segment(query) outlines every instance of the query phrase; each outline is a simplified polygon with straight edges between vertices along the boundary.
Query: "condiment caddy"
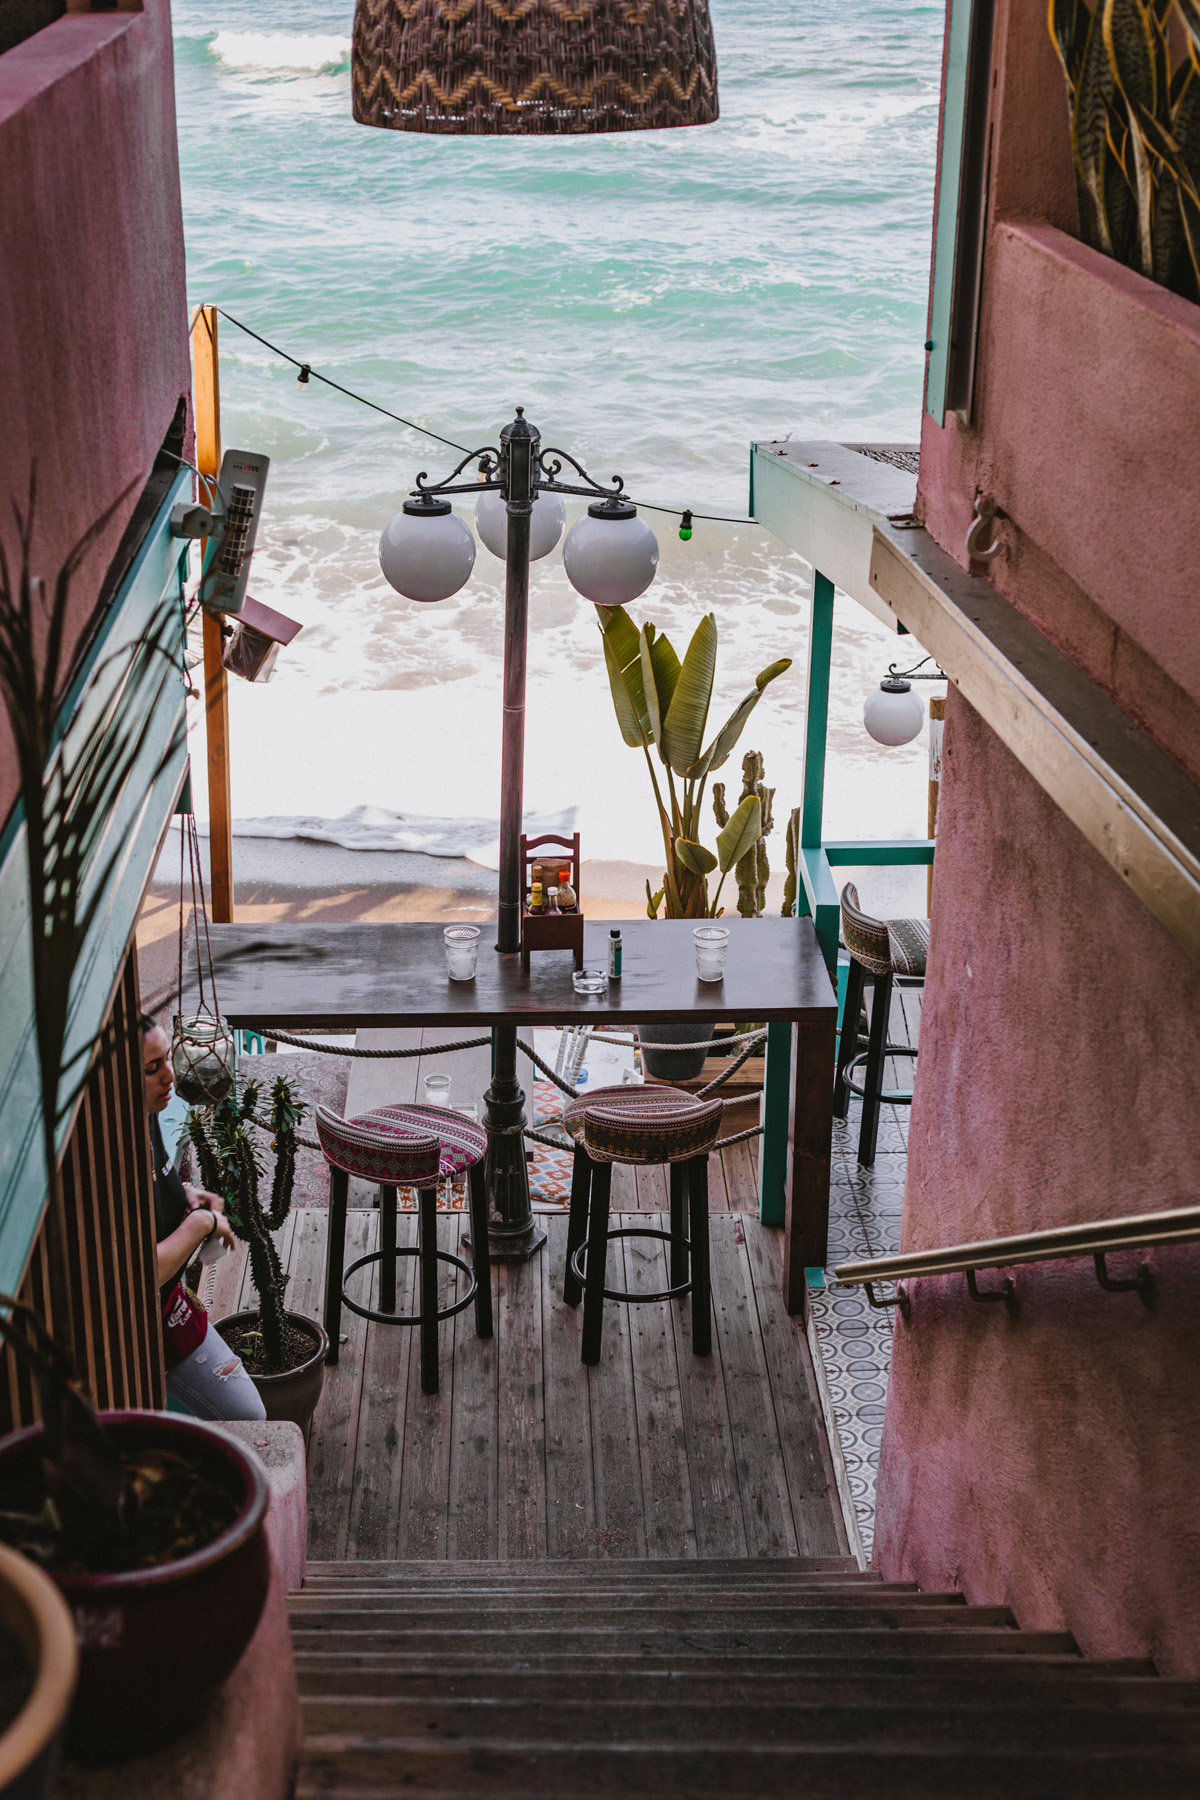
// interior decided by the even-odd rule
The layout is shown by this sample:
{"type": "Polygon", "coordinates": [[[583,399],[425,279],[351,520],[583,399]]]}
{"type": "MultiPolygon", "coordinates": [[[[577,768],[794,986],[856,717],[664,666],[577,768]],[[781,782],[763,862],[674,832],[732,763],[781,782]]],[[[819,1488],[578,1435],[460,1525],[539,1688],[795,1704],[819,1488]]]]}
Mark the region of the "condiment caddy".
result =
{"type": "Polygon", "coordinates": [[[571,949],[576,969],[582,969],[584,958],[584,920],[580,898],[580,840],[577,832],[570,838],[548,833],[530,839],[523,834],[520,841],[523,885],[521,952],[523,972],[528,973],[530,953],[534,951],[571,949]],[[545,856],[543,846],[558,846],[561,853],[545,856]]]}

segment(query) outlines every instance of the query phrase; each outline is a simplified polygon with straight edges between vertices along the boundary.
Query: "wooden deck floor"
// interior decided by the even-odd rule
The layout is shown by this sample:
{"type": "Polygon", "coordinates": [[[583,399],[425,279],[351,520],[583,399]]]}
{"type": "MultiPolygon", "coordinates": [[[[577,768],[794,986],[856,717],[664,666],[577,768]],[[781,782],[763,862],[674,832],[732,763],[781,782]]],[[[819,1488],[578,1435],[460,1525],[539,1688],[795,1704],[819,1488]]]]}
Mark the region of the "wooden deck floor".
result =
{"type": "MultiPolygon", "coordinates": [[[[340,1363],[329,1371],[308,1449],[311,1558],[422,1559],[816,1555],[845,1553],[847,1546],[805,1333],[782,1309],[780,1235],[737,1206],[755,1171],[746,1169],[736,1159],[714,1192],[712,1236],[715,1340],[711,1358],[692,1357],[686,1301],[606,1306],[603,1362],[591,1371],[579,1364],[580,1315],[560,1300],[566,1216],[544,1215],[550,1242],[530,1263],[500,1265],[496,1273],[496,1331],[489,1343],[476,1339],[471,1309],[441,1327],[442,1391],[431,1398],[420,1394],[416,1332],[344,1316],[340,1363]]],[[[327,1214],[323,1208],[295,1210],[278,1244],[290,1274],[289,1303],[298,1312],[319,1315],[327,1214]]],[[[612,1285],[666,1287],[664,1245],[634,1238],[613,1247],[612,1285]]],[[[349,1214],[347,1262],[376,1246],[377,1213],[360,1209],[349,1214]]],[[[628,1223],[652,1224],[656,1187],[629,1177],[628,1223]]],[[[231,1265],[212,1294],[214,1319],[241,1303],[239,1271],[231,1265]]],[[[460,1213],[441,1216],[441,1248],[454,1250],[466,1222],[460,1213]]],[[[399,1308],[411,1312],[415,1257],[402,1261],[399,1308]]],[[[401,1242],[416,1229],[410,1216],[400,1220],[401,1242]]]]}

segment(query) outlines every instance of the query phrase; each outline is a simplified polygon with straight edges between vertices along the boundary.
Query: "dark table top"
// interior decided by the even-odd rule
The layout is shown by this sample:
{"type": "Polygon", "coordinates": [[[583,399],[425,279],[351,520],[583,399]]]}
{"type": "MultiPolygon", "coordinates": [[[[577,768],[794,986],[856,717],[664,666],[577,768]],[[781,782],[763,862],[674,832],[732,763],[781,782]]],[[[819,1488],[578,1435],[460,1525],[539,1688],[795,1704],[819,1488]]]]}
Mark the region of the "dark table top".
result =
{"type": "Polygon", "coordinates": [[[211,925],[219,1011],[235,1026],[382,1028],[432,1025],[555,1024],[676,1019],[691,1015],[710,1020],[786,1021],[836,1010],[836,999],[810,919],[733,919],[724,980],[716,985],[696,980],[692,920],[585,921],[586,965],[606,968],[609,927],[618,923],[623,939],[623,977],[598,996],[579,995],[572,986],[573,961],[570,951],[535,952],[528,977],[522,973],[519,955],[499,955],[490,942],[494,924],[483,926],[476,977],[469,983],[451,982],[446,975],[442,923],[211,925]]]}

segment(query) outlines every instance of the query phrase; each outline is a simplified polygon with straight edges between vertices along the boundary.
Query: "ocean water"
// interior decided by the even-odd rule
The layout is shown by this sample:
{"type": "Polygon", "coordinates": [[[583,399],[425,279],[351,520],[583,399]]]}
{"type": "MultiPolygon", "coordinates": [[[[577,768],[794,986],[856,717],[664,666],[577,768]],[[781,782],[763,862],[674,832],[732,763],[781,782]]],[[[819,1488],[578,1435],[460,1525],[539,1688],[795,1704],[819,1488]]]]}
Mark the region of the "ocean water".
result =
{"type": "MultiPolygon", "coordinates": [[[[919,425],[943,8],[906,0],[711,0],[720,68],[721,120],[707,129],[552,140],[451,139],[364,130],[350,118],[350,4],[299,0],[175,0],[178,105],[190,301],[213,302],[333,379],[468,447],[492,441],[516,404],[601,480],[619,471],[640,499],[744,517],[749,441],[787,435],[915,442],[919,425]]],[[[481,545],[472,582],[453,600],[424,608],[395,596],[378,573],[377,538],[419,471],[448,474],[456,454],[314,383],[302,390],[285,361],[221,321],[223,442],[268,452],[273,461],[250,591],[305,624],[266,688],[232,682],[234,814],[251,828],[411,846],[412,831],[487,858],[487,821],[498,817],[502,567],[481,545]]],[[[670,632],[680,651],[701,613],[713,611],[721,633],[714,724],[776,656],[796,658],[760,705],[725,775],[736,786],[741,749],[763,750],[780,818],[799,800],[809,568],[759,527],[700,523],[686,545],[668,516],[649,513],[663,551],[658,580],[631,611],[670,632]]],[[[533,813],[576,816],[586,855],[654,862],[660,849],[644,765],[619,740],[592,608],[569,589],[557,553],[536,566],[531,601],[526,800],[533,813]]],[[[896,654],[910,651],[850,602],[839,602],[825,815],[831,835],[924,835],[926,749],[880,752],[861,728],[861,702],[896,654]]]]}

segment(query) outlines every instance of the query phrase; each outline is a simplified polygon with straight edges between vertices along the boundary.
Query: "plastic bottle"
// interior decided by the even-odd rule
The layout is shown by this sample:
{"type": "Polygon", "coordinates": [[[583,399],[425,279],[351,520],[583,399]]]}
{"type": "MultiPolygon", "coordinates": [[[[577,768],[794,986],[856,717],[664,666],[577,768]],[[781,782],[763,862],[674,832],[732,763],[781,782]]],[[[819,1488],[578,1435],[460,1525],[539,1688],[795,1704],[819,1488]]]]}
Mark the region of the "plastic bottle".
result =
{"type": "Polygon", "coordinates": [[[568,912],[575,911],[577,906],[576,896],[569,879],[570,871],[564,868],[560,870],[558,874],[559,884],[557,892],[557,901],[558,909],[562,912],[568,912]]]}
{"type": "Polygon", "coordinates": [[[619,929],[612,928],[610,932],[609,943],[608,972],[610,980],[620,980],[622,972],[622,957],[623,951],[622,938],[619,929]]]}

